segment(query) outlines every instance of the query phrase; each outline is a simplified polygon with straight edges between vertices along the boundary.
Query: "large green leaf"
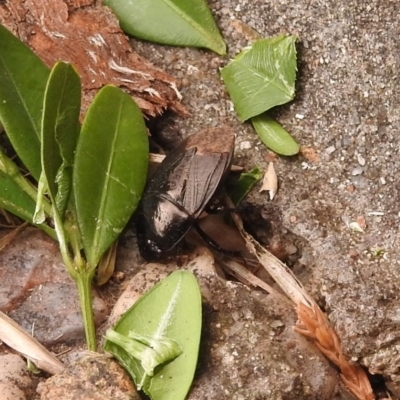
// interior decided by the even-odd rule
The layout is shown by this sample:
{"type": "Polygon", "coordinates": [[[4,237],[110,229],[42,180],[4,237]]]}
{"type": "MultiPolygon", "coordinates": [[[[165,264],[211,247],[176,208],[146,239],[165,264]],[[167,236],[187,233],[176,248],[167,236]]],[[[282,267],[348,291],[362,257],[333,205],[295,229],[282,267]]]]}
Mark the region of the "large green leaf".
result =
{"type": "Polygon", "coordinates": [[[105,0],[104,4],[110,7],[119,19],[121,27],[124,31],[134,36],[147,40],[170,45],[200,47],[210,49],[223,56],[226,52],[226,46],[205,0],[105,0]]]}
{"type": "Polygon", "coordinates": [[[300,149],[299,145],[293,138],[281,125],[266,114],[262,114],[252,119],[252,123],[256,131],[260,138],[266,146],[275,152],[279,154],[289,156],[294,155],[298,153],[300,149]]]}
{"type": "Polygon", "coordinates": [[[107,340],[104,349],[113,354],[124,366],[131,375],[137,386],[141,387],[154,400],[184,400],[192,382],[197,362],[201,330],[201,295],[196,279],[192,273],[185,271],[176,271],[155,286],[135,303],[124,315],[115,327],[114,331],[126,337],[137,337],[143,343],[154,343],[147,349],[143,349],[142,354],[137,355],[136,351],[132,353],[127,352],[125,347],[121,347],[113,341],[107,340]],[[144,366],[157,363],[156,358],[150,359],[153,355],[151,350],[158,350],[157,354],[162,353],[167,362],[155,368],[154,373],[150,375],[145,372],[144,366]],[[179,353],[175,349],[175,342],[179,348],[179,353]],[[141,336],[147,340],[141,340],[141,336]]]}
{"type": "Polygon", "coordinates": [[[49,70],[39,58],[24,44],[0,24],[0,120],[16,152],[33,176],[38,180],[41,172],[40,151],[40,129],[44,92],[49,74],[49,70]]]}
{"type": "Polygon", "coordinates": [[[73,67],[69,64],[58,62],[51,71],[46,89],[44,103],[41,137],[41,158],[43,171],[46,177],[47,187],[54,206],[54,203],[61,218],[62,218],[66,209],[72,185],[72,169],[74,158],[74,154],[79,132],[79,118],[81,98],[81,88],[79,76],[73,67]]]}
{"type": "Polygon", "coordinates": [[[78,223],[82,237],[86,257],[90,267],[95,268],[103,254],[123,229],[138,203],[145,185],[148,162],[148,143],[147,132],[141,112],[135,102],[121,90],[113,86],[106,86],[98,94],[87,112],[80,134],[76,151],[73,173],[73,185],[78,223]]]}
{"type": "Polygon", "coordinates": [[[296,60],[295,36],[279,36],[271,39],[261,39],[254,42],[251,47],[245,49],[231,62],[221,70],[221,74],[240,120],[243,121],[260,114],[275,106],[283,104],[293,99],[295,94],[296,60]]]}

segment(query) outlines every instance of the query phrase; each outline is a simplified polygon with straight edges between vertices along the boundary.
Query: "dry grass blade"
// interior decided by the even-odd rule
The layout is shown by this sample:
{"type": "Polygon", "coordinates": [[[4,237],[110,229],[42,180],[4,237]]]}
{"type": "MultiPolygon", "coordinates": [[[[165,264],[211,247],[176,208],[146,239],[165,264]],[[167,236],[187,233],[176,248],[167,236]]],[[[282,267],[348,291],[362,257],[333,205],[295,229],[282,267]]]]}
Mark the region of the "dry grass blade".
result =
{"type": "MultiPolygon", "coordinates": [[[[277,258],[262,246],[250,235],[245,231],[244,231],[242,222],[238,214],[232,214],[232,217],[246,243],[246,246],[251,253],[256,256],[261,265],[265,268],[274,280],[284,292],[288,298],[292,300],[295,304],[304,303],[309,305],[313,304],[313,300],[304,289],[301,283],[289,268],[277,258]]],[[[231,203],[228,206],[233,207],[231,203]]]]}
{"type": "Polygon", "coordinates": [[[65,368],[63,364],[51,353],[48,350],[10,318],[0,311],[0,339],[10,347],[17,351],[30,360],[40,369],[53,374],[61,373],[65,368]]]}
{"type": "Polygon", "coordinates": [[[0,251],[1,251],[11,243],[29,224],[27,223],[29,222],[25,222],[0,239],[0,251]]]}
{"type": "Polygon", "coordinates": [[[339,367],[343,381],[349,390],[360,400],[374,400],[374,395],[365,371],[359,366],[353,365],[348,362],[342,353],[340,342],[339,338],[326,319],[322,312],[315,303],[312,308],[300,303],[297,310],[299,321],[299,325],[293,328],[299,333],[313,340],[316,345],[323,354],[332,362],[339,367]]]}
{"type": "Polygon", "coordinates": [[[16,218],[16,217],[11,214],[4,209],[2,207],[0,210],[0,214],[4,219],[6,222],[6,224],[2,224],[2,226],[7,227],[14,227],[18,225],[14,222],[16,218]]]}
{"type": "Polygon", "coordinates": [[[234,260],[223,260],[218,256],[218,260],[221,264],[223,269],[230,274],[235,277],[241,282],[249,286],[257,287],[257,286],[263,289],[267,292],[271,294],[280,295],[277,291],[265,282],[253,274],[241,264],[234,260]]]}

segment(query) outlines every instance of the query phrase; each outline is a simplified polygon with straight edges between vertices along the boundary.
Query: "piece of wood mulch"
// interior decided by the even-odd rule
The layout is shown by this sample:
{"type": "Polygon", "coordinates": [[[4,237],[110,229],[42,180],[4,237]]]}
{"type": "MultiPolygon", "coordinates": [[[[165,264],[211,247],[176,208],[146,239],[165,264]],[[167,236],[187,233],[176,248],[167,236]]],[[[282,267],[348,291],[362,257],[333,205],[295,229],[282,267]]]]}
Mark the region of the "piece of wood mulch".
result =
{"type": "Polygon", "coordinates": [[[135,53],[126,35],[121,31],[117,19],[108,8],[93,0],[14,0],[4,2],[0,0],[0,22],[23,41],[50,67],[60,60],[72,63],[81,76],[83,89],[82,109],[85,111],[95,95],[101,87],[110,83],[122,88],[130,94],[147,116],[158,116],[168,109],[184,116],[187,112],[180,102],[181,97],[175,79],[135,53]]]}

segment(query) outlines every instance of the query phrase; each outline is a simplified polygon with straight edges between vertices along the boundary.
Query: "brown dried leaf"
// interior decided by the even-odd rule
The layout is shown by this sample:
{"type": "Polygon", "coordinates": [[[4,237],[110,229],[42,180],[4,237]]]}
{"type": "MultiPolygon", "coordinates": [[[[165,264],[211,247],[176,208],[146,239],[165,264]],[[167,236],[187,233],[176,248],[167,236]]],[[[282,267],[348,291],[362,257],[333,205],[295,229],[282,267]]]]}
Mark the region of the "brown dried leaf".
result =
{"type": "Polygon", "coordinates": [[[270,200],[273,200],[278,189],[278,179],[272,162],[270,162],[268,166],[268,168],[264,176],[262,186],[259,191],[260,192],[265,191],[269,191],[270,200]]]}
{"type": "Polygon", "coordinates": [[[37,55],[51,68],[59,59],[73,64],[81,77],[84,92],[82,105],[84,112],[98,90],[106,84],[111,83],[124,89],[133,97],[144,113],[150,116],[160,115],[168,108],[184,116],[187,112],[180,102],[180,96],[175,79],[157,68],[134,52],[127,38],[120,28],[117,20],[108,8],[100,5],[94,0],[14,0],[0,3],[0,22],[34,50],[37,55]]]}
{"type": "Polygon", "coordinates": [[[108,281],[114,273],[116,260],[117,248],[118,241],[115,241],[101,258],[96,274],[96,285],[101,286],[108,282],[108,281]]]}

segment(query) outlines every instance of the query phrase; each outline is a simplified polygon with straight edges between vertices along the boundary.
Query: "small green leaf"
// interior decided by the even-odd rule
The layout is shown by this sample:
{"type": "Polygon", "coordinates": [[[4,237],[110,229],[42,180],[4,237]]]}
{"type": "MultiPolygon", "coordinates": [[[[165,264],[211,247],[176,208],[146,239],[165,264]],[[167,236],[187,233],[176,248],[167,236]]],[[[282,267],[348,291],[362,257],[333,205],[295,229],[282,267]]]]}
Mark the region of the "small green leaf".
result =
{"type": "Polygon", "coordinates": [[[34,215],[33,220],[34,223],[39,224],[44,222],[46,217],[45,214],[44,209],[45,199],[46,201],[45,194],[46,194],[48,189],[46,177],[44,172],[42,171],[38,182],[37,195],[35,211],[34,215]]]}
{"type": "Polygon", "coordinates": [[[137,385],[142,386],[144,391],[154,400],[184,400],[188,392],[194,375],[197,362],[201,330],[201,296],[198,284],[193,274],[186,271],[177,271],[156,285],[136,302],[123,316],[113,329],[120,334],[126,336],[133,332],[140,337],[148,338],[146,343],[152,343],[154,347],[158,347],[153,343],[159,343],[158,350],[164,347],[165,357],[173,360],[158,366],[154,370],[154,375],[146,374],[140,359],[129,353],[123,348],[108,340],[103,348],[114,355],[123,365],[130,374],[137,385]],[[174,359],[179,349],[172,345],[175,341],[183,353],[174,359]],[[169,345],[165,352],[165,343],[169,345]]]}
{"type": "Polygon", "coordinates": [[[228,194],[232,201],[235,206],[239,205],[251,190],[256,183],[261,180],[263,175],[261,170],[257,166],[250,171],[242,173],[237,181],[233,185],[229,186],[228,190],[228,194]]]}
{"type": "Polygon", "coordinates": [[[40,152],[40,128],[45,87],[49,74],[49,70],[39,58],[28,47],[1,25],[0,26],[0,120],[16,152],[35,179],[39,179],[41,171],[40,152]]]}
{"type": "Polygon", "coordinates": [[[263,114],[256,117],[252,118],[252,123],[258,135],[265,145],[273,151],[277,153],[282,155],[289,156],[294,155],[298,153],[300,149],[299,145],[287,131],[278,123],[267,115],[263,114]]]}
{"type": "Polygon", "coordinates": [[[2,171],[0,171],[0,207],[3,208],[17,216],[23,219],[32,223],[35,209],[35,203],[33,199],[28,196],[12,179],[11,177],[6,174],[2,171]]]}
{"type": "MultiPolygon", "coordinates": [[[[47,233],[54,239],[56,238],[54,230],[50,228],[47,224],[42,223],[38,224],[34,223],[35,204],[37,196],[37,191],[32,185],[32,184],[23,177],[16,164],[4,154],[0,148],[0,208],[3,208],[15,215],[35,225],[47,233]]],[[[44,202],[43,208],[48,216],[51,211],[50,205],[44,202]]]]}
{"type": "Polygon", "coordinates": [[[110,7],[119,19],[121,27],[127,33],[142,39],[169,45],[198,47],[210,49],[215,52],[222,55],[226,54],[226,46],[205,0],[105,0],[104,4],[110,7]]]}
{"type": "Polygon", "coordinates": [[[79,118],[81,99],[81,90],[80,79],[76,71],[69,63],[58,62],[53,68],[49,77],[45,93],[41,135],[41,153],[42,167],[46,177],[48,191],[53,203],[56,207],[61,219],[63,218],[70,195],[72,184],[72,169],[76,145],[79,133],[79,118]]]}
{"type": "Polygon", "coordinates": [[[95,268],[103,254],[115,240],[136,208],[145,185],[148,162],[148,140],[146,127],[140,110],[132,98],[121,90],[113,86],[106,86],[97,94],[86,115],[80,134],[76,151],[73,173],[73,186],[78,224],[80,229],[85,254],[90,267],[95,268]]]}
{"type": "Polygon", "coordinates": [[[46,224],[35,224],[33,220],[35,209],[35,201],[15,183],[10,176],[9,176],[2,171],[0,171],[0,207],[21,218],[33,224],[45,232],[54,239],[56,239],[54,231],[46,224]]]}
{"type": "Polygon", "coordinates": [[[221,69],[221,75],[226,86],[240,120],[243,121],[260,114],[275,106],[284,104],[293,99],[295,94],[296,60],[295,36],[279,36],[271,39],[261,39],[254,42],[251,47],[245,49],[232,61],[225,67],[221,69]]]}
{"type": "MultiPolygon", "coordinates": [[[[146,375],[152,377],[154,374],[154,369],[158,366],[174,359],[180,355],[182,351],[176,341],[165,337],[154,339],[150,336],[143,335],[130,331],[127,336],[121,334],[111,329],[107,330],[105,338],[122,348],[133,357],[139,361],[146,375]]],[[[137,386],[138,390],[141,390],[141,387],[137,386]]]]}

